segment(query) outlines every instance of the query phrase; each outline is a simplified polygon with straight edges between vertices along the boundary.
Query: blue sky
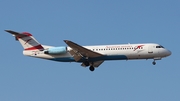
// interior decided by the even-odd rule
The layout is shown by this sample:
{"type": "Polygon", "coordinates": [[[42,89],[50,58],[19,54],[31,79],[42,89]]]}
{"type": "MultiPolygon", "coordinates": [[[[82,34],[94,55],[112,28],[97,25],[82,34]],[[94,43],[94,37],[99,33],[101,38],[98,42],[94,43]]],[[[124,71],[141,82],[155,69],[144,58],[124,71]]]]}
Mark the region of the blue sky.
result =
{"type": "Polygon", "coordinates": [[[3,101],[61,101],[127,101],[180,101],[180,66],[179,62],[180,52],[179,44],[180,22],[180,0],[151,0],[147,1],[143,0],[91,0],[41,0],[37,1],[33,0],[1,0],[0,7],[0,38],[1,42],[0,87],[0,100],[3,101]],[[81,45],[86,45],[132,43],[139,43],[150,42],[159,43],[174,53],[169,57],[157,62],[156,66],[152,66],[152,60],[115,61],[109,61],[105,62],[98,68],[94,72],[90,72],[88,68],[81,67],[79,63],[62,63],[22,56],[23,49],[19,43],[15,41],[13,37],[4,31],[5,29],[9,29],[21,32],[26,31],[31,33],[42,44],[57,46],[65,46],[64,39],[69,39],[81,45]]]}

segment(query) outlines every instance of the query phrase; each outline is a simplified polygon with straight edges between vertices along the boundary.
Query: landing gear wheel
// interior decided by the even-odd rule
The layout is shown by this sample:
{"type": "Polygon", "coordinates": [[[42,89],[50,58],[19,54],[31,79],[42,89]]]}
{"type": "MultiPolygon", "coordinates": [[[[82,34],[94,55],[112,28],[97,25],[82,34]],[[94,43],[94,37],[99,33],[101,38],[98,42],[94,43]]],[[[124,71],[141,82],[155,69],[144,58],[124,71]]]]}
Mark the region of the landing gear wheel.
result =
{"type": "Polygon", "coordinates": [[[154,61],[151,63],[154,65],[156,65],[156,62],[154,61]]]}
{"type": "Polygon", "coordinates": [[[89,66],[91,64],[87,61],[85,61],[84,64],[85,66],[89,66]]]}
{"type": "Polygon", "coordinates": [[[90,66],[89,69],[90,71],[94,71],[96,69],[92,66],[90,66]]]}

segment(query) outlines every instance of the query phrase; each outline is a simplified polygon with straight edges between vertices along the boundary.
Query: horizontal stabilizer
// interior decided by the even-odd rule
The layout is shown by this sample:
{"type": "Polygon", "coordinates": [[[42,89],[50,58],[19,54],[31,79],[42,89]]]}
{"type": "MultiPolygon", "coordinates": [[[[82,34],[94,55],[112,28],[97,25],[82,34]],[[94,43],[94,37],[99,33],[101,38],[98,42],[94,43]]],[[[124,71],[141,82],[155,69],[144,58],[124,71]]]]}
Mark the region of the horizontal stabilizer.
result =
{"type": "Polygon", "coordinates": [[[27,37],[27,36],[31,36],[32,35],[22,34],[21,33],[10,30],[4,30],[7,32],[13,35],[14,36],[16,41],[18,41],[18,38],[27,37]]]}
{"type": "Polygon", "coordinates": [[[11,30],[6,30],[4,31],[8,32],[17,37],[24,37],[29,36],[29,35],[18,33],[20,32],[16,32],[11,30]]]}

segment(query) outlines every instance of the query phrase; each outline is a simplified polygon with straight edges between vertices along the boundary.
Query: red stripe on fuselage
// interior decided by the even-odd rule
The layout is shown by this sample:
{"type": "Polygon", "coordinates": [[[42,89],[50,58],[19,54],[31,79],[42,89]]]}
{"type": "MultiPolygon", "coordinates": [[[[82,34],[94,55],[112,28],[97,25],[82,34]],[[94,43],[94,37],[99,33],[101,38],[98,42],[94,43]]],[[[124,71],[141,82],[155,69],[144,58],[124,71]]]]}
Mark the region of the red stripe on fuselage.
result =
{"type": "Polygon", "coordinates": [[[29,48],[24,49],[26,50],[35,50],[39,49],[37,50],[45,49],[40,45],[32,47],[29,48]]]}

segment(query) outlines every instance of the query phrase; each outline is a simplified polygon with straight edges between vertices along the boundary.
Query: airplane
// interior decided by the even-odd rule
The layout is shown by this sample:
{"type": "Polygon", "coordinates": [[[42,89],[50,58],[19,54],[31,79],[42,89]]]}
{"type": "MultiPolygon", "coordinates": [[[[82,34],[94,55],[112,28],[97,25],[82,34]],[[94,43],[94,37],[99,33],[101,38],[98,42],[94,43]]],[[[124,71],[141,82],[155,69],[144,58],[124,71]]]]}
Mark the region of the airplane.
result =
{"type": "Polygon", "coordinates": [[[24,55],[27,56],[39,58],[56,61],[61,62],[76,62],[81,63],[81,66],[86,67],[90,66],[89,67],[89,71],[93,71],[103,63],[104,61],[109,60],[125,60],[146,59],[153,59],[153,60],[152,64],[155,65],[156,64],[156,60],[160,60],[163,58],[171,55],[171,51],[170,51],[166,49],[161,45],[154,43],[150,43],[130,44],[126,44],[106,45],[102,45],[86,46],[82,46],[76,43],[69,40],[64,40],[64,42],[68,45],[66,46],[59,46],[57,47],[45,45],[41,45],[30,33],[26,32],[17,32],[10,30],[6,30],[4,31],[8,32],[14,36],[16,40],[20,42],[24,49],[23,52],[24,55]]]}

